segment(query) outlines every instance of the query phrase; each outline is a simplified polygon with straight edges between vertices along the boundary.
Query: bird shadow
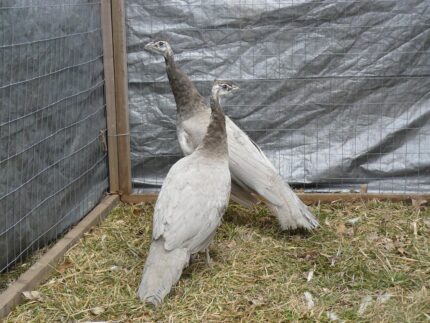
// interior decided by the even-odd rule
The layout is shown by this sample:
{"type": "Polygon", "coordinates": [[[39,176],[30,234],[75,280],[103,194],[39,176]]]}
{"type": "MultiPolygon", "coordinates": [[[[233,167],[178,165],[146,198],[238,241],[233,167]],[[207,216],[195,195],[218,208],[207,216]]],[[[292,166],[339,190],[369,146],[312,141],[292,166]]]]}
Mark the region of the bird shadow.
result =
{"type": "Polygon", "coordinates": [[[301,228],[288,230],[282,230],[279,225],[278,221],[275,216],[273,216],[267,207],[262,204],[256,205],[249,209],[235,203],[231,203],[225,214],[224,213],[223,221],[239,226],[247,227],[257,229],[258,233],[263,235],[267,235],[278,238],[296,236],[307,237],[313,234],[307,230],[301,228]]]}
{"type": "Polygon", "coordinates": [[[207,271],[211,271],[215,266],[219,265],[219,255],[215,248],[210,248],[210,255],[212,260],[212,264],[210,266],[206,261],[206,257],[205,252],[199,252],[193,256],[190,260],[188,265],[183,271],[181,278],[186,280],[191,279],[192,275],[196,273],[206,272],[207,271]]]}
{"type": "MultiPolygon", "coordinates": [[[[264,205],[257,205],[250,209],[245,208],[235,203],[230,203],[228,208],[223,217],[223,222],[224,222],[232,227],[241,227],[250,228],[262,236],[271,237],[275,239],[284,239],[292,241],[298,239],[300,240],[305,239],[312,235],[312,233],[303,229],[288,230],[282,231],[277,220],[264,205]]],[[[210,248],[210,255],[214,262],[212,267],[207,264],[206,261],[205,253],[201,252],[194,255],[194,259],[189,264],[183,271],[181,278],[184,282],[192,279],[193,275],[197,274],[200,275],[209,273],[213,273],[213,270],[217,270],[218,266],[224,266],[222,261],[223,257],[222,252],[216,248],[210,248]]]]}
{"type": "MultiPolygon", "coordinates": [[[[277,220],[264,205],[257,205],[250,209],[244,207],[235,203],[230,203],[230,204],[223,217],[223,222],[224,222],[233,227],[243,227],[250,228],[262,236],[271,237],[277,239],[305,239],[313,234],[305,229],[281,230],[277,220]]],[[[182,275],[182,279],[189,280],[193,274],[211,271],[213,268],[207,265],[204,251],[194,255],[194,258],[184,270],[182,275]]],[[[210,248],[210,254],[216,266],[221,256],[218,253],[216,248],[210,248]]]]}

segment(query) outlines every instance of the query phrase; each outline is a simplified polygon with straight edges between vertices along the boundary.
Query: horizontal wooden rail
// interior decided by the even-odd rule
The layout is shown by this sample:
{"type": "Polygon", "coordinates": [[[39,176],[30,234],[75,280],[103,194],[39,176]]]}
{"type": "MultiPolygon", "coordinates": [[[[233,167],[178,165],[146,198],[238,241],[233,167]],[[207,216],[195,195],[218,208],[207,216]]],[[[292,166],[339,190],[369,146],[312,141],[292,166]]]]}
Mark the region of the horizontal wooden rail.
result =
{"type": "Polygon", "coordinates": [[[121,201],[126,203],[133,204],[137,204],[145,202],[155,202],[158,196],[158,193],[149,193],[145,194],[140,194],[122,195],[121,197],[121,201]]]}
{"type": "MultiPolygon", "coordinates": [[[[414,199],[419,200],[425,200],[430,201],[430,194],[399,194],[365,193],[296,193],[304,203],[309,205],[319,203],[329,203],[335,201],[341,201],[374,200],[374,199],[383,201],[404,202],[410,202],[414,199]]],[[[156,201],[158,194],[154,191],[153,193],[125,195],[121,196],[121,200],[126,203],[135,204],[146,202],[152,202],[156,201]]]]}

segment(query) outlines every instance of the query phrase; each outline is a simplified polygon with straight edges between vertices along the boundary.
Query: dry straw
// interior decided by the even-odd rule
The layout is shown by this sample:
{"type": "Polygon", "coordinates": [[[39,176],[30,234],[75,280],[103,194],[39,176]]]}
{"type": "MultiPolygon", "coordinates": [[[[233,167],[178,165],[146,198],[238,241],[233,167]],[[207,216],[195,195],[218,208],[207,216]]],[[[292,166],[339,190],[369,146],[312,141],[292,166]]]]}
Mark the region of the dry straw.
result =
{"type": "Polygon", "coordinates": [[[373,202],[344,203],[340,202],[320,206],[315,209],[323,227],[311,234],[280,232],[276,222],[262,206],[249,211],[236,205],[230,206],[211,249],[215,267],[206,267],[203,255],[186,269],[180,281],[162,307],[155,311],[136,300],[136,292],[150,240],[153,209],[151,205],[128,206],[122,205],[116,208],[104,223],[85,236],[66,256],[56,269],[56,273],[38,289],[39,297],[27,301],[9,315],[7,322],[96,321],[144,322],[161,321],[166,322],[201,321],[205,322],[260,321],[272,322],[287,321],[331,321],[416,322],[430,320],[430,213],[428,209],[404,204],[373,202]],[[304,295],[312,296],[312,307],[304,295]]]}

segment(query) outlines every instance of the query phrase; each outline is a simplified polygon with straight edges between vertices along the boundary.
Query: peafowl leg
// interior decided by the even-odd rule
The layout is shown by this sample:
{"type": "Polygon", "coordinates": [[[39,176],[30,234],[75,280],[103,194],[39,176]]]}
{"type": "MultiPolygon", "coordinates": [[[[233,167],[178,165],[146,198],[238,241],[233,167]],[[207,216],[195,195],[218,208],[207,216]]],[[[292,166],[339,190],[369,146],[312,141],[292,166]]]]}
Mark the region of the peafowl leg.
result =
{"type": "Polygon", "coordinates": [[[196,258],[196,254],[191,254],[190,257],[188,265],[190,265],[194,262],[196,258]]]}
{"type": "Polygon", "coordinates": [[[213,261],[210,256],[209,252],[209,248],[207,248],[205,249],[206,257],[206,262],[209,267],[213,267],[213,261]]]}

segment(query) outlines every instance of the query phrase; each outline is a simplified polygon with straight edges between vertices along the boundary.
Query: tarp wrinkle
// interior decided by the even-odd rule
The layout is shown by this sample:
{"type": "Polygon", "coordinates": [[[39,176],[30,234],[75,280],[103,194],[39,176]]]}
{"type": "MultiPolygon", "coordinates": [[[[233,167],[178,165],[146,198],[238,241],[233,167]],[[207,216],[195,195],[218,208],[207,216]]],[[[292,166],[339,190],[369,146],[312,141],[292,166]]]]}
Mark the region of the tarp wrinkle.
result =
{"type": "Polygon", "coordinates": [[[399,1],[392,0],[338,1],[224,1],[212,3],[191,0],[173,1],[153,1],[127,0],[126,7],[130,118],[132,137],[132,174],[135,188],[152,190],[160,186],[169,168],[182,154],[176,139],[175,124],[175,104],[166,76],[163,59],[144,50],[144,46],[149,40],[164,39],[169,40],[176,54],[176,62],[191,78],[204,97],[208,99],[213,79],[233,79],[241,88],[241,92],[223,102],[226,113],[259,144],[287,182],[306,186],[312,191],[358,190],[360,184],[368,183],[370,192],[428,192],[430,188],[430,75],[430,6],[429,0],[399,1]]]}

